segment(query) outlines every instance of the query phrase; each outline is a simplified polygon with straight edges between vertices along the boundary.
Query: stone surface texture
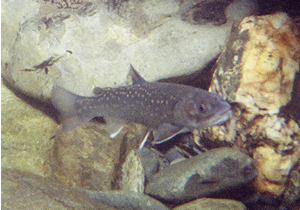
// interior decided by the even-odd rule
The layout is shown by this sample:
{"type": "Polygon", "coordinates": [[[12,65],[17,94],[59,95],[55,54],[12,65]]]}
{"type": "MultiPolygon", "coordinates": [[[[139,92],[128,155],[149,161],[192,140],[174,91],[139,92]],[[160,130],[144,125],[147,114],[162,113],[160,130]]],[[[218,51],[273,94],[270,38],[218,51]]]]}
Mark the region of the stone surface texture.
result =
{"type": "Polygon", "coordinates": [[[122,172],[120,186],[120,190],[127,191],[137,192],[140,193],[144,193],[145,178],[145,174],[144,169],[141,158],[139,153],[133,150],[127,156],[125,161],[122,166],[122,172]]]}
{"type": "Polygon", "coordinates": [[[1,175],[1,207],[4,209],[104,209],[111,210],[116,208],[114,208],[99,202],[94,201],[87,196],[81,193],[77,190],[66,187],[59,184],[47,178],[43,178],[43,177],[26,172],[22,172],[15,170],[2,168],[1,175]]]}
{"type": "Polygon", "coordinates": [[[94,190],[111,190],[114,177],[115,166],[120,161],[120,147],[122,143],[123,133],[115,139],[111,139],[105,129],[105,125],[98,122],[90,122],[67,135],[65,135],[59,130],[54,139],[53,151],[50,162],[53,176],[59,182],[67,186],[77,187],[94,190]]]}
{"type": "Polygon", "coordinates": [[[52,151],[53,141],[51,138],[55,133],[57,126],[56,122],[48,116],[42,111],[46,111],[49,106],[44,106],[41,104],[45,109],[44,110],[35,108],[37,106],[32,98],[20,98],[12,91],[5,86],[2,81],[1,88],[1,167],[9,168],[13,168],[47,177],[51,175],[51,170],[49,162],[52,151]]]}
{"type": "Polygon", "coordinates": [[[237,150],[229,148],[220,148],[216,149],[210,150],[202,154],[169,166],[155,175],[146,186],[145,193],[161,200],[178,203],[186,202],[197,198],[210,196],[212,195],[228,189],[241,186],[252,181],[257,175],[256,163],[248,156],[237,150]]]}
{"type": "Polygon", "coordinates": [[[223,199],[203,198],[202,199],[198,199],[194,201],[175,207],[174,210],[194,210],[198,209],[205,210],[245,210],[247,209],[245,205],[242,203],[237,201],[224,199],[223,199]]]}
{"type": "Polygon", "coordinates": [[[231,28],[232,24],[236,24],[244,17],[253,13],[254,8],[251,0],[236,1],[187,1],[183,2],[177,1],[158,0],[142,1],[98,1],[94,0],[70,1],[39,1],[26,0],[19,2],[9,0],[2,2],[2,75],[16,88],[26,94],[41,100],[49,99],[51,89],[54,84],[60,85],[71,91],[84,95],[91,95],[93,87],[114,87],[126,84],[126,77],[131,63],[146,80],[153,81],[164,78],[188,75],[202,69],[206,64],[220,53],[231,28]],[[215,9],[219,10],[208,17],[200,14],[215,9]],[[236,15],[233,11],[239,11],[236,15]]]}
{"type": "Polygon", "coordinates": [[[82,192],[90,197],[90,198],[114,207],[118,209],[133,209],[150,210],[154,209],[161,210],[167,210],[170,208],[168,208],[160,202],[151,197],[144,194],[130,191],[121,191],[123,190],[115,191],[93,191],[83,190],[82,192]]]}
{"type": "Polygon", "coordinates": [[[234,116],[222,126],[215,126],[200,132],[207,138],[229,143],[251,154],[258,161],[259,174],[255,185],[259,191],[279,195],[284,191],[290,170],[300,161],[300,132],[299,125],[300,121],[298,111],[300,97],[298,92],[299,88],[299,73],[299,59],[300,51],[299,32],[297,27],[285,13],[275,13],[277,14],[256,17],[252,16],[245,18],[233,32],[228,41],[226,48],[220,56],[210,89],[232,102],[234,116]]]}

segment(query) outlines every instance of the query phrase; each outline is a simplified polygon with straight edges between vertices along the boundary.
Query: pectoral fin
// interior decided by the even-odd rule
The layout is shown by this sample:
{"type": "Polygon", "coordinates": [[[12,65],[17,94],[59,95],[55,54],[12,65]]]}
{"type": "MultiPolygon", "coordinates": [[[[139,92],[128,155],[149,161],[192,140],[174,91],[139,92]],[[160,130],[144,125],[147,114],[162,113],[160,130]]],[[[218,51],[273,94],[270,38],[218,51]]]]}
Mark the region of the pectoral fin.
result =
{"type": "Polygon", "coordinates": [[[118,119],[107,117],[104,118],[107,126],[107,130],[110,135],[110,139],[111,137],[112,139],[116,137],[121,132],[124,127],[124,124],[126,124],[126,121],[118,119]]]}
{"type": "Polygon", "coordinates": [[[155,135],[155,139],[152,143],[153,145],[162,143],[169,140],[175,136],[181,133],[187,132],[190,130],[184,127],[180,127],[169,124],[162,124],[154,134],[155,135]]]}

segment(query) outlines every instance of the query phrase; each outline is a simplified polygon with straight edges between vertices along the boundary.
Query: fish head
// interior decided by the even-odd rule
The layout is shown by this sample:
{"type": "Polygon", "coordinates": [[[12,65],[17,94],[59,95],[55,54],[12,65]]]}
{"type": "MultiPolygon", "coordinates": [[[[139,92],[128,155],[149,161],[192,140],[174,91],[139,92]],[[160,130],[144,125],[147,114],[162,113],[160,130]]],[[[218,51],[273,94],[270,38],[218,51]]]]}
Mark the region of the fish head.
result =
{"type": "Polygon", "coordinates": [[[191,94],[188,94],[179,99],[174,108],[173,112],[175,121],[182,125],[191,129],[200,128],[204,128],[223,123],[229,119],[232,114],[231,107],[229,103],[222,99],[219,95],[212,93],[200,89],[191,94]]]}

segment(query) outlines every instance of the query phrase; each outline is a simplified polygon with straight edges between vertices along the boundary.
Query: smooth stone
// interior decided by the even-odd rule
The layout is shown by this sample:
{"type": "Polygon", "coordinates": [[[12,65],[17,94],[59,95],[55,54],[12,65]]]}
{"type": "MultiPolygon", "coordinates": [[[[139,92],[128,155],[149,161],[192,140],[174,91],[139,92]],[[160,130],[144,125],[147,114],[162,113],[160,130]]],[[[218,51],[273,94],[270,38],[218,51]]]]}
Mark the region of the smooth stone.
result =
{"type": "MultiPolygon", "coordinates": [[[[221,6],[227,4],[220,13],[224,24],[217,25],[215,17],[199,23],[193,19],[194,11],[202,1],[187,1],[182,5],[177,1],[161,1],[157,0],[145,1],[113,1],[113,3],[98,1],[72,1],[68,3],[56,1],[37,1],[25,0],[17,3],[11,0],[3,2],[2,7],[2,75],[16,88],[26,94],[41,100],[49,100],[50,92],[55,83],[73,92],[83,95],[91,95],[94,87],[114,87],[124,85],[131,63],[146,80],[153,81],[165,78],[189,75],[200,70],[220,53],[233,24],[237,24],[244,16],[253,13],[252,0],[244,0],[242,4],[237,0],[228,5],[230,1],[219,2],[221,6]],[[191,13],[191,18],[183,19],[182,12],[191,13]],[[14,11],[18,11],[17,16],[14,11]]],[[[219,1],[212,4],[217,6],[219,1]]]]}
{"type": "Polygon", "coordinates": [[[166,210],[170,208],[168,208],[160,202],[148,196],[141,193],[126,191],[97,191],[81,190],[81,192],[82,192],[89,196],[90,198],[95,200],[109,205],[114,207],[118,209],[124,209],[151,210],[155,209],[158,210],[166,210]]]}
{"type": "Polygon", "coordinates": [[[2,168],[1,171],[1,207],[4,209],[74,209],[104,209],[111,210],[116,208],[114,208],[102,203],[94,201],[84,194],[80,193],[78,190],[67,187],[54,182],[50,179],[46,178],[26,172],[16,171],[18,170],[2,168]]]}
{"type": "Polygon", "coordinates": [[[146,187],[145,192],[150,195],[160,200],[163,200],[168,202],[181,203],[189,201],[194,199],[208,196],[233,188],[240,187],[247,183],[251,182],[257,175],[256,163],[247,155],[237,150],[229,148],[219,148],[210,150],[202,154],[180,162],[173,164],[156,174],[146,187]]]}
{"type": "Polygon", "coordinates": [[[173,210],[194,210],[198,209],[205,210],[245,210],[247,209],[245,205],[242,203],[234,200],[224,199],[223,199],[203,198],[202,199],[198,199],[194,201],[175,207],[173,210]]]}
{"type": "Polygon", "coordinates": [[[143,149],[136,151],[139,153],[141,160],[145,173],[145,179],[146,183],[156,174],[161,166],[159,157],[158,156],[152,149],[145,148],[141,148],[143,149]]]}

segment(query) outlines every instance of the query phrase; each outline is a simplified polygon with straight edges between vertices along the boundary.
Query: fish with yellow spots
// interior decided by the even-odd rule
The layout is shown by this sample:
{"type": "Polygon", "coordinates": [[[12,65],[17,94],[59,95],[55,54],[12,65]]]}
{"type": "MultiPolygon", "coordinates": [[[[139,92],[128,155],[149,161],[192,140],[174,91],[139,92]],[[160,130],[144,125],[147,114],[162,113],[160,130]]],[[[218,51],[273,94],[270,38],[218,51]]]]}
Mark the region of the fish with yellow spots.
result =
{"type": "Polygon", "coordinates": [[[130,73],[132,77],[133,85],[107,89],[96,88],[96,95],[91,97],[80,96],[68,91],[61,87],[57,86],[52,87],[51,100],[54,106],[60,113],[60,117],[62,124],[62,132],[69,133],[77,127],[97,116],[106,116],[142,124],[146,126],[151,130],[156,130],[153,144],[158,144],[168,140],[180,133],[188,132],[196,128],[204,128],[223,123],[228,120],[232,113],[230,105],[218,95],[198,88],[178,84],[158,82],[146,82],[132,67],[130,73]]]}

